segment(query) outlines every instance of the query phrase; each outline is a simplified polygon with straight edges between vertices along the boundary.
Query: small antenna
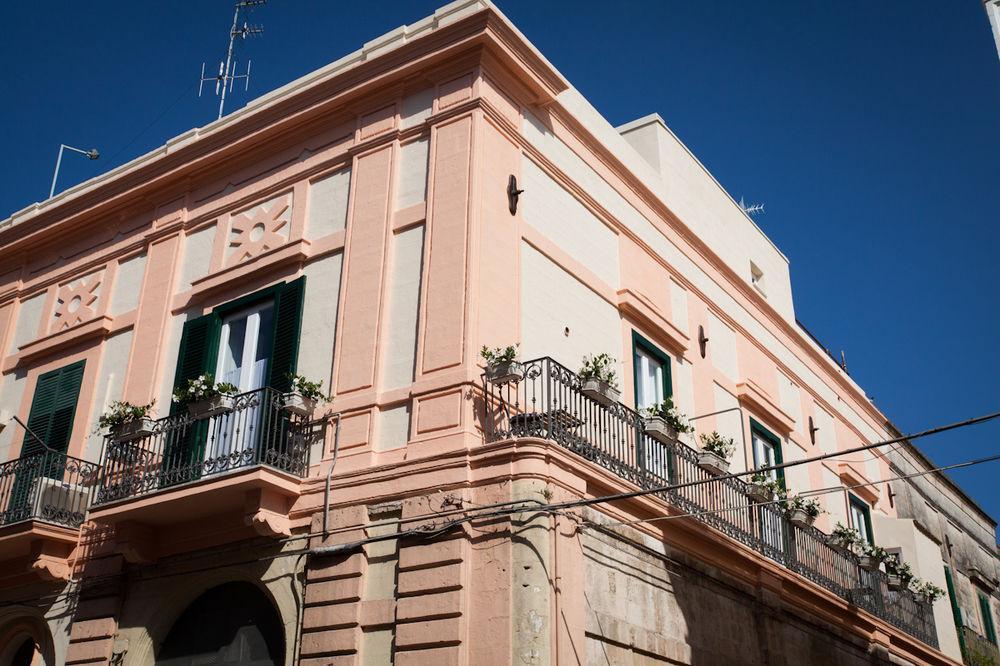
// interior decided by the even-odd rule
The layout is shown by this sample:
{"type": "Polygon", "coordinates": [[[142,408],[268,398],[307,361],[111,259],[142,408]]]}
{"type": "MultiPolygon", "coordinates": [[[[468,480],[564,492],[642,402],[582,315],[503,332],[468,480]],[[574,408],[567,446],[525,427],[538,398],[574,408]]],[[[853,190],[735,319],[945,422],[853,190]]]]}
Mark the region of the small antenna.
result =
{"type": "Polygon", "coordinates": [[[740,198],[739,205],[746,215],[752,218],[753,217],[764,212],[764,204],[760,203],[747,205],[742,197],[740,198]]]}
{"type": "Polygon", "coordinates": [[[243,10],[251,11],[255,7],[266,4],[266,0],[241,0],[236,2],[233,20],[229,35],[229,40],[226,59],[219,62],[219,73],[214,76],[205,77],[205,70],[206,66],[203,62],[199,87],[199,97],[201,97],[204,83],[212,80],[215,84],[215,93],[220,99],[218,118],[223,116],[227,93],[232,91],[235,82],[240,79],[245,80],[245,91],[249,88],[251,61],[247,59],[246,74],[236,74],[236,62],[234,58],[236,39],[245,40],[249,37],[257,36],[263,34],[263,27],[249,24],[244,20],[240,27],[240,15],[243,10]]]}

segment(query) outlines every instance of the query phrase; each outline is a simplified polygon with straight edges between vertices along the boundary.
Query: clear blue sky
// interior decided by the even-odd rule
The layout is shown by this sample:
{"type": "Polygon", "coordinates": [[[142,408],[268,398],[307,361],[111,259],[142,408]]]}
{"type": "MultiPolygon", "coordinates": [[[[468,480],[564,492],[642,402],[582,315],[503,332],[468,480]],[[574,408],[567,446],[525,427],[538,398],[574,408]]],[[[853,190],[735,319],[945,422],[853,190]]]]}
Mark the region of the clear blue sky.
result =
{"type": "MultiPolygon", "coordinates": [[[[656,111],[737,199],[766,204],[759,223],[790,259],[798,317],[833,351],[845,350],[852,375],[903,430],[911,431],[1000,409],[1000,63],[980,0],[887,2],[621,1],[615,3],[507,0],[499,6],[613,125],[656,111]]],[[[73,155],[65,158],[60,183],[64,188],[133,158],[184,131],[215,119],[215,99],[195,97],[201,63],[222,58],[232,7],[229,1],[1,3],[0,131],[7,165],[0,180],[0,218],[46,196],[59,142],[102,150],[98,163],[73,155]]],[[[273,0],[252,16],[267,32],[243,48],[254,60],[250,95],[237,91],[230,109],[358,48],[364,41],[429,14],[441,2],[334,2],[273,0]]],[[[942,465],[1000,452],[1000,422],[923,440],[921,446],[942,465]]],[[[956,472],[954,476],[991,515],[1000,517],[999,464],[956,472]]]]}

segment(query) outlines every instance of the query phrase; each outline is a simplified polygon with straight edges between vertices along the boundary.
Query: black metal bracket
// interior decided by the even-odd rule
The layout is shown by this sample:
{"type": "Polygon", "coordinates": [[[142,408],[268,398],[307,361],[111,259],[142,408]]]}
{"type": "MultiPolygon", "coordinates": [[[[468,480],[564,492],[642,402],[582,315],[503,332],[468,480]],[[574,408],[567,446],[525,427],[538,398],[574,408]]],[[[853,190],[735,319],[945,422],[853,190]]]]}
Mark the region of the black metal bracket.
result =
{"type": "Polygon", "coordinates": [[[705,334],[703,325],[699,325],[698,332],[698,339],[700,350],[700,354],[702,358],[706,358],[706,349],[709,338],[705,334]]]}
{"type": "Polygon", "coordinates": [[[507,189],[508,203],[509,210],[512,215],[516,215],[519,196],[525,191],[522,189],[518,189],[516,176],[512,174],[509,178],[507,189]]]}
{"type": "Polygon", "coordinates": [[[819,429],[814,423],[813,417],[811,415],[808,420],[808,427],[810,439],[812,444],[815,445],[816,443],[816,436],[815,434],[819,429]]]}

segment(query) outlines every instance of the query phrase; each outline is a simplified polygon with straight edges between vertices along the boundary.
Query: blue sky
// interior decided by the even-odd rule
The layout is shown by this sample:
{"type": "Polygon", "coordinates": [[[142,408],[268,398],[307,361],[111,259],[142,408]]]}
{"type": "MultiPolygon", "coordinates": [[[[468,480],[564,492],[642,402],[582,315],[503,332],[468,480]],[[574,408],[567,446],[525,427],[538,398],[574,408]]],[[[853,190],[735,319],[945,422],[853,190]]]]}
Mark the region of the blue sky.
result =
{"type": "MultiPolygon", "coordinates": [[[[901,430],[912,431],[1000,409],[1000,185],[1000,63],[980,0],[887,2],[621,1],[615,3],[508,0],[499,6],[613,125],[656,111],[734,196],[766,205],[757,221],[790,259],[797,315],[832,351],[845,350],[851,374],[901,430]]],[[[233,5],[222,1],[139,3],[132,1],[82,3],[1,3],[0,137],[8,163],[0,183],[0,218],[46,196],[59,143],[98,148],[103,157],[95,163],[74,155],[65,157],[59,187],[68,187],[161,145],[167,138],[215,119],[216,99],[196,97],[201,63],[222,58],[233,5]]],[[[345,3],[273,0],[250,19],[265,26],[265,35],[242,48],[254,60],[250,94],[236,92],[230,109],[335,59],[388,30],[423,17],[445,1],[345,3]]],[[[947,464],[1000,452],[1000,422],[922,440],[921,447],[938,463],[947,464]]],[[[954,473],[954,477],[991,514],[1000,518],[999,467],[994,463],[954,473]]]]}

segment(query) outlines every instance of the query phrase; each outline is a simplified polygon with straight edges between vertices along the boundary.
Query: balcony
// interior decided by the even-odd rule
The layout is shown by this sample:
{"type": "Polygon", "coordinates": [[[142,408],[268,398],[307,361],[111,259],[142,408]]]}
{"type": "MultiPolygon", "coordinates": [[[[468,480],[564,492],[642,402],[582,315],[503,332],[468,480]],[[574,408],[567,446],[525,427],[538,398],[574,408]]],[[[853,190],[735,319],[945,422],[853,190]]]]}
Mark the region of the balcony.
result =
{"type": "Polygon", "coordinates": [[[209,518],[243,513],[243,523],[259,533],[274,536],[290,534],[287,511],[299,491],[299,480],[308,474],[310,444],[322,434],[326,419],[314,421],[286,410],[282,394],[268,387],[234,396],[230,409],[207,417],[196,417],[184,412],[153,421],[149,430],[128,441],[107,437],[101,459],[103,464],[90,517],[97,522],[119,526],[119,541],[142,542],[141,549],[130,547],[125,555],[136,561],[155,559],[155,528],[184,524],[195,525],[209,518]]]}
{"type": "Polygon", "coordinates": [[[749,498],[747,482],[734,478],[715,478],[698,466],[697,451],[681,443],[664,444],[644,434],[642,416],[618,402],[606,407],[582,394],[579,376],[548,357],[524,362],[524,380],[499,386],[483,380],[485,402],[493,410],[485,425],[486,440],[492,442],[521,437],[536,437],[552,441],[644,489],[703,480],[707,483],[656,493],[657,497],[750,548],[934,648],[938,646],[932,606],[909,591],[890,591],[885,573],[862,568],[856,556],[831,547],[818,529],[796,526],[776,505],[759,505],[749,498]]]}
{"type": "Polygon", "coordinates": [[[0,464],[0,556],[5,574],[16,576],[31,573],[50,579],[66,579],[69,574],[67,562],[78,540],[80,526],[84,521],[94,486],[99,478],[99,465],[55,451],[45,451],[0,464]]]}
{"type": "Polygon", "coordinates": [[[969,626],[961,626],[964,663],[970,666],[1000,666],[1000,649],[986,637],[981,635],[969,626]]]}

